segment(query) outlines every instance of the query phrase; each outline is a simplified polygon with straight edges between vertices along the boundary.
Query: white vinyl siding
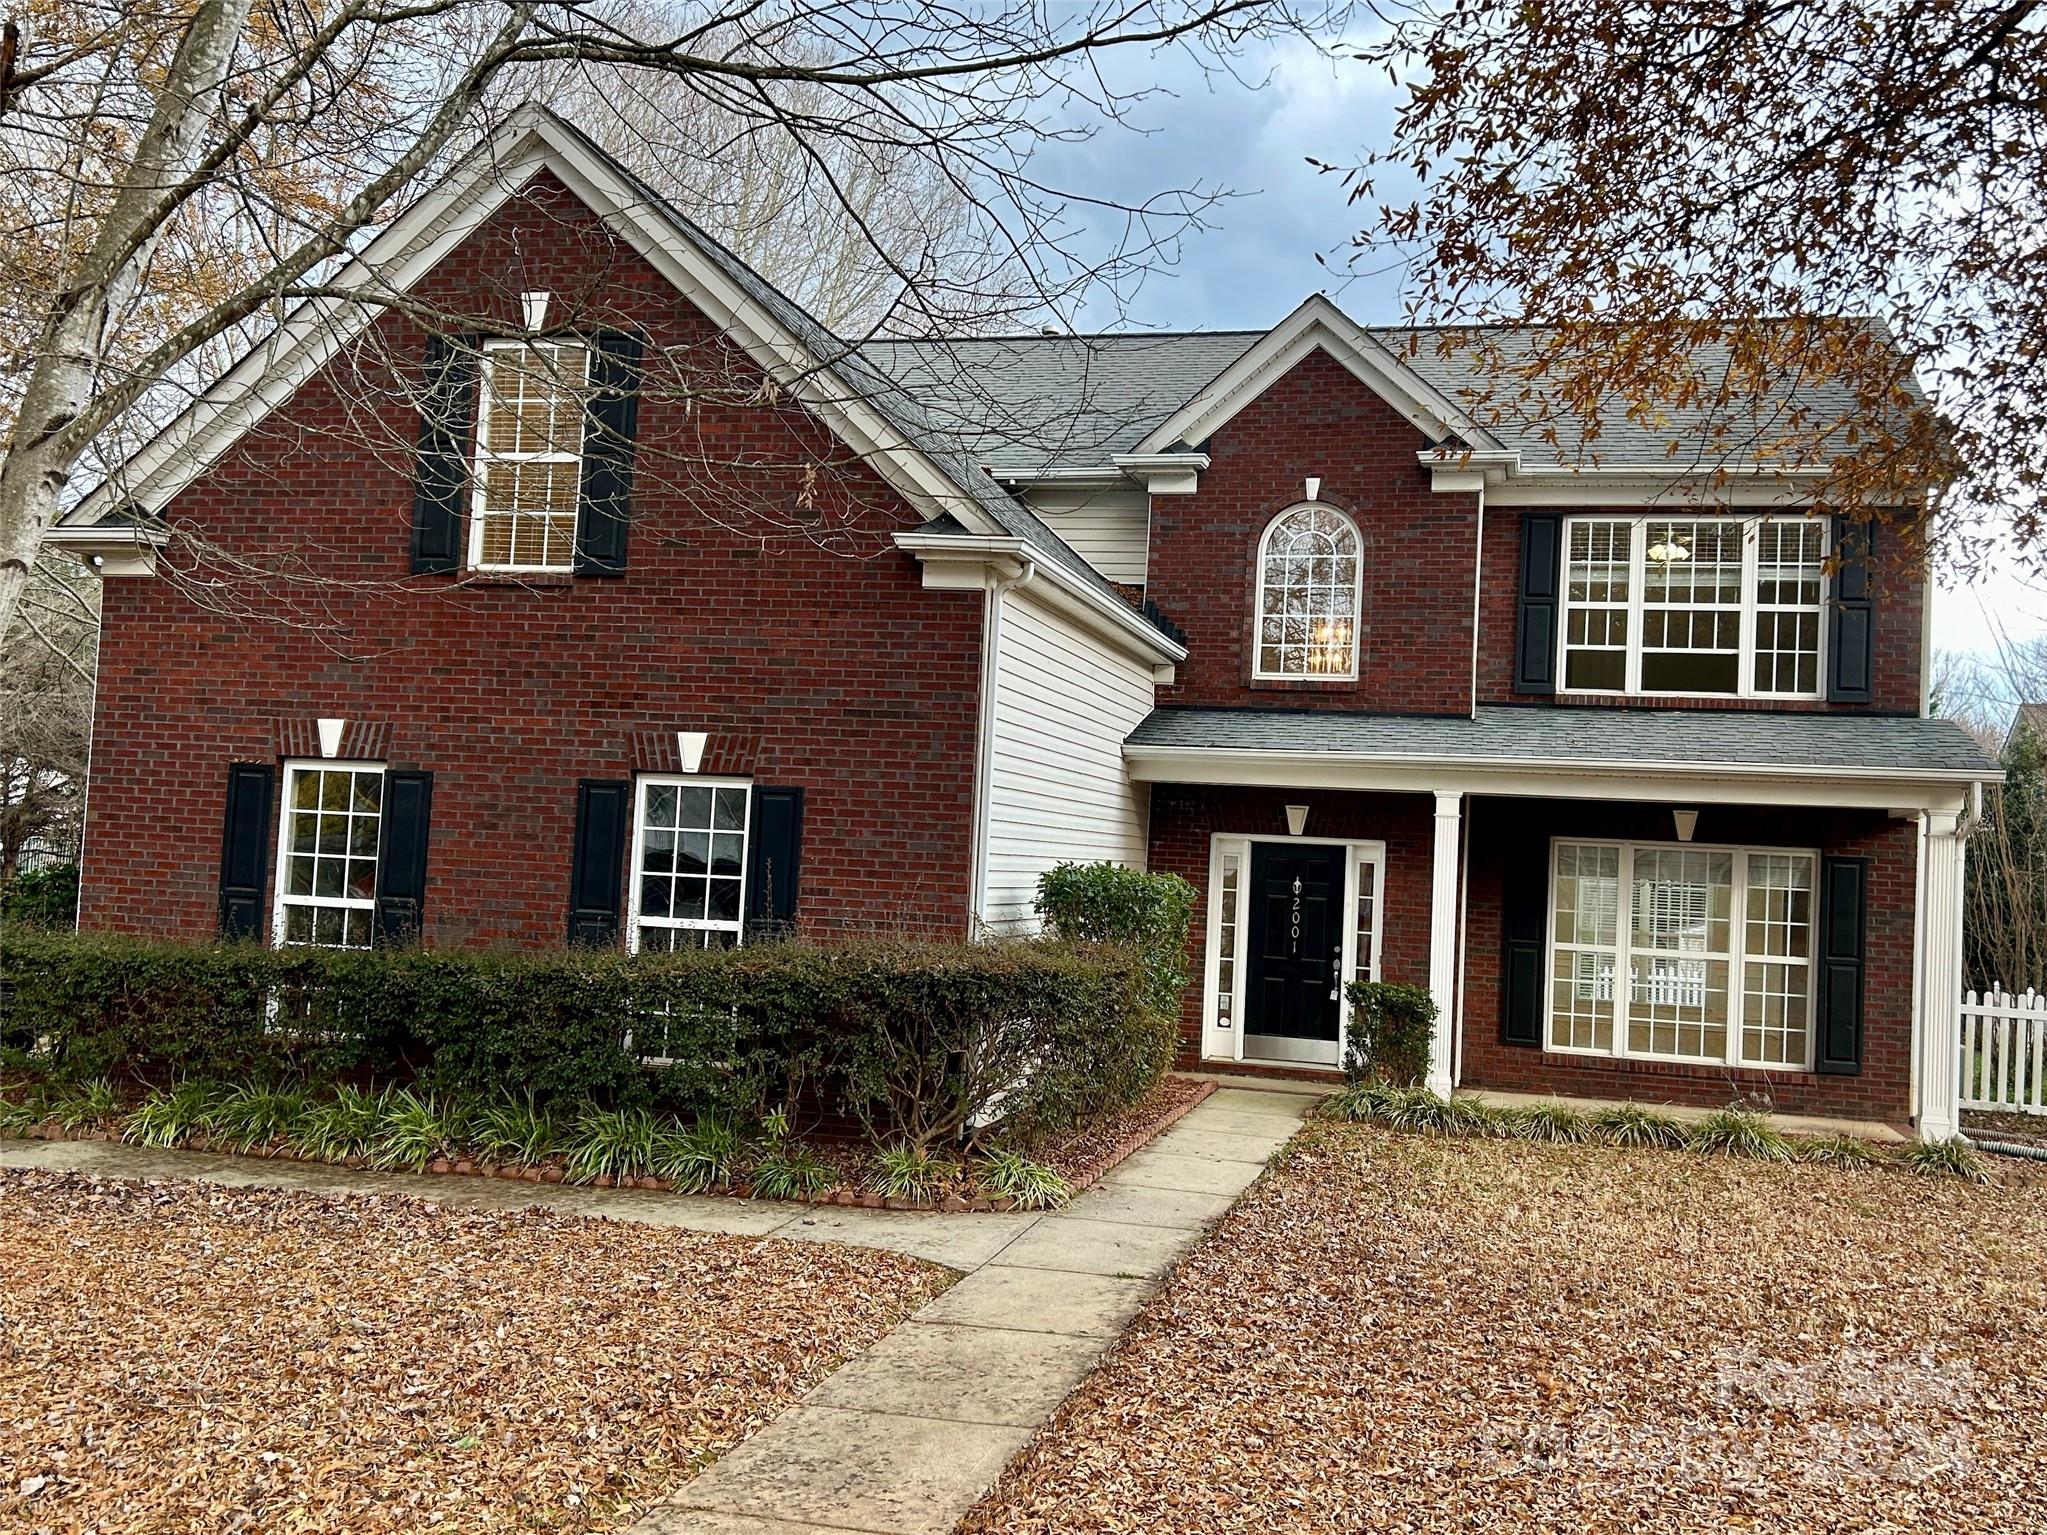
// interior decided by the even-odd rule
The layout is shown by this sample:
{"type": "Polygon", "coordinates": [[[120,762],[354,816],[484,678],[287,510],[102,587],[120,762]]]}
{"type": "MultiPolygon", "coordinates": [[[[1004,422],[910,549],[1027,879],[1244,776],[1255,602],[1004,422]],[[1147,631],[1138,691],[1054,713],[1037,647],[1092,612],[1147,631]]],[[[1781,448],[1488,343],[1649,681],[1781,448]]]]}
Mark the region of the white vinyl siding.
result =
{"type": "Polygon", "coordinates": [[[1108,580],[1141,587],[1147,580],[1149,496],[1141,487],[1085,489],[1032,489],[1026,497],[1028,505],[1076,552],[1108,580]]]}
{"type": "Polygon", "coordinates": [[[1033,598],[1027,589],[1004,595],[995,666],[996,699],[990,745],[987,815],[987,869],[981,915],[992,927],[1013,928],[1031,924],[1038,876],[1061,861],[1110,861],[1141,868],[1146,858],[1144,790],[1130,782],[1121,751],[1123,740],[1153,706],[1153,686],[1150,665],[1127,656],[1033,598]]]}

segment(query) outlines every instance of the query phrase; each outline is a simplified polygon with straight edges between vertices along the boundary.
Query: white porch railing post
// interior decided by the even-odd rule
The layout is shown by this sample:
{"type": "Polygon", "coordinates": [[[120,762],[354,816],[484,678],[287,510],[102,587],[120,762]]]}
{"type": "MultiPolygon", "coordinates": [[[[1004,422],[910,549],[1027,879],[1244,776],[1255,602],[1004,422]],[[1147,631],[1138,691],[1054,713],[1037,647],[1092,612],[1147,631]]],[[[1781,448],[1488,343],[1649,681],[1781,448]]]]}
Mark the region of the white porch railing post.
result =
{"type": "Polygon", "coordinates": [[[1454,1041],[1458,939],[1458,906],[1461,792],[1440,790],[1435,792],[1435,804],[1430,931],[1429,990],[1439,1012],[1432,1042],[1427,1088],[1438,1096],[1448,1097],[1454,1087],[1454,1041]]]}
{"type": "Polygon", "coordinates": [[[1961,925],[1963,904],[1965,844],[1955,812],[1922,812],[1919,848],[1922,865],[1919,920],[1922,925],[1918,986],[1920,1035],[1917,1041],[1915,1127],[1923,1140],[1952,1140],[1959,1131],[1958,1102],[1962,1071],[1960,1018],[1962,989],[1961,925]]]}

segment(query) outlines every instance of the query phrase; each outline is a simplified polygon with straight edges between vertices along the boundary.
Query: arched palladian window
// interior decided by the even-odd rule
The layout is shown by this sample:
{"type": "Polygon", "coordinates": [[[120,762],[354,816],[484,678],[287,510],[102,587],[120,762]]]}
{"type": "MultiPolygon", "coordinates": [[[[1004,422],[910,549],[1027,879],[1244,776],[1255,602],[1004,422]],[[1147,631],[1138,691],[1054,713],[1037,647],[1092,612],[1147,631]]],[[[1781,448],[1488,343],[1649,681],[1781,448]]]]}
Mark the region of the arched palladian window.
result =
{"type": "Polygon", "coordinates": [[[1254,675],[1261,678],[1355,678],[1357,671],[1355,631],[1359,604],[1359,537],[1354,523],[1341,512],[1322,504],[1303,504],[1279,515],[1268,527],[1259,547],[1258,636],[1254,675]]]}

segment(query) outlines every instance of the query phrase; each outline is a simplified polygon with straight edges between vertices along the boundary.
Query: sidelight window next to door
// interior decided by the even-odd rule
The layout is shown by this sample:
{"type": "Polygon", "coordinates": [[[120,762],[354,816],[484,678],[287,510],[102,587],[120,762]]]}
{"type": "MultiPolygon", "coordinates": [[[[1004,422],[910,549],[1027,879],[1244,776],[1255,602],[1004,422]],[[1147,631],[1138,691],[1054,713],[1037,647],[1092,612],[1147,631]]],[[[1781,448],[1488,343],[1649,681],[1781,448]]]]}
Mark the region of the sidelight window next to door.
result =
{"type": "Polygon", "coordinates": [[[1378,842],[1282,837],[1217,837],[1211,842],[1203,1053],[1210,1058],[1333,1067],[1341,1062],[1346,985],[1377,975],[1384,847],[1378,842]]]}

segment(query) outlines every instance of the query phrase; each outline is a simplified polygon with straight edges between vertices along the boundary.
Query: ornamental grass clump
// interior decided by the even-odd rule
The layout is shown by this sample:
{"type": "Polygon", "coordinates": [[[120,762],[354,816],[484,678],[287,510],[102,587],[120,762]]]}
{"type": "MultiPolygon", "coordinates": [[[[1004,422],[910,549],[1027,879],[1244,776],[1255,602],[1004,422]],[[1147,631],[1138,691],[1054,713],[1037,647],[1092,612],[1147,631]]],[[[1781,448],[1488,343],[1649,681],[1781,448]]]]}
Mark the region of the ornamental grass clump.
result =
{"type": "Polygon", "coordinates": [[[165,1090],[151,1093],[126,1117],[122,1131],[124,1141],[164,1149],[174,1149],[185,1144],[194,1134],[205,1127],[212,1112],[226,1092],[217,1084],[197,1079],[186,1079],[165,1090]]]}
{"type": "Polygon", "coordinates": [[[365,1088],[344,1084],[336,1087],[331,1097],[308,1102],[291,1139],[300,1155],[313,1160],[344,1162],[354,1158],[368,1159],[376,1150],[386,1105],[378,1094],[365,1088]]]}
{"type": "Polygon", "coordinates": [[[1730,1108],[1717,1111],[1689,1127],[1688,1143],[1692,1150],[1711,1155],[1721,1155],[1771,1162],[1788,1162],[1793,1159],[1790,1142],[1761,1115],[1750,1111],[1730,1108]]]}
{"type": "Polygon", "coordinates": [[[421,1093],[409,1088],[387,1090],[379,1099],[379,1122],[369,1158],[371,1165],[382,1170],[424,1171],[436,1160],[452,1157],[463,1143],[466,1117],[460,1105],[432,1093],[421,1093]]]}
{"type": "Polygon", "coordinates": [[[481,1107],[472,1118],[471,1133],[477,1152],[484,1161],[501,1166],[533,1166],[547,1161],[559,1152],[564,1134],[560,1122],[529,1093],[522,1096],[502,1095],[481,1107]]]}
{"type": "Polygon", "coordinates": [[[974,1168],[974,1181],[983,1195],[992,1200],[1008,1200],[1016,1209],[1037,1210],[1058,1208],[1069,1202],[1073,1196],[1072,1185],[1053,1168],[1014,1150],[997,1150],[983,1157],[974,1168]]]}
{"type": "Polygon", "coordinates": [[[17,1084],[0,1095],[0,1136],[22,1136],[44,1124],[48,1118],[48,1103],[46,1091],[40,1083],[17,1084]]]}
{"type": "Polygon", "coordinates": [[[713,1187],[728,1187],[736,1181],[738,1167],[745,1150],[743,1137],[729,1119],[700,1117],[687,1129],[668,1125],[657,1134],[653,1167],[655,1175],[671,1182],[681,1192],[698,1193],[713,1187]]]}
{"type": "Polygon", "coordinates": [[[302,1088],[250,1083],[236,1087],[213,1101],[204,1117],[204,1127],[214,1148],[246,1152],[296,1137],[308,1101],[302,1088]]]}
{"type": "Polygon", "coordinates": [[[603,1177],[615,1181],[650,1176],[656,1159],[656,1122],[648,1110],[587,1108],[581,1113],[563,1143],[565,1177],[573,1183],[589,1183],[603,1177]]]}
{"type": "Polygon", "coordinates": [[[1597,1140],[1598,1134],[1587,1114],[1560,1103],[1539,1103],[1510,1111],[1511,1133],[1518,1138],[1550,1144],[1582,1144],[1597,1140]]]}
{"type": "Polygon", "coordinates": [[[962,1171],[958,1163],[913,1146],[897,1145],[882,1148],[875,1153],[866,1178],[868,1188],[885,1197],[927,1203],[935,1202],[945,1190],[957,1183],[962,1171]]]}
{"type": "Polygon", "coordinates": [[[1914,1174],[1927,1177],[1953,1177],[1984,1186],[1992,1180],[1982,1158],[1964,1139],[1943,1140],[1915,1140],[1901,1149],[1897,1157],[1898,1163],[1914,1174]]]}
{"type": "Polygon", "coordinates": [[[838,1180],[831,1166],[807,1147],[799,1145],[781,1145],[763,1152],[755,1162],[750,1176],[755,1197],[809,1201],[828,1191],[838,1180]]]}
{"type": "Polygon", "coordinates": [[[107,1077],[98,1077],[87,1081],[73,1084],[62,1090],[46,1107],[46,1118],[68,1132],[95,1130],[120,1118],[122,1106],[119,1093],[107,1077]]]}
{"type": "Polygon", "coordinates": [[[1589,1116],[1588,1122],[1597,1139],[1610,1146],[1625,1148],[1656,1148],[1681,1149],[1688,1144],[1686,1129],[1677,1119],[1636,1104],[1619,1104],[1597,1110],[1589,1116]]]}
{"type": "Polygon", "coordinates": [[[1800,1163],[1850,1169],[1878,1168],[1887,1165],[1890,1160],[1874,1143],[1851,1136],[1830,1135],[1796,1138],[1791,1143],[1793,1159],[1800,1163]]]}

